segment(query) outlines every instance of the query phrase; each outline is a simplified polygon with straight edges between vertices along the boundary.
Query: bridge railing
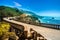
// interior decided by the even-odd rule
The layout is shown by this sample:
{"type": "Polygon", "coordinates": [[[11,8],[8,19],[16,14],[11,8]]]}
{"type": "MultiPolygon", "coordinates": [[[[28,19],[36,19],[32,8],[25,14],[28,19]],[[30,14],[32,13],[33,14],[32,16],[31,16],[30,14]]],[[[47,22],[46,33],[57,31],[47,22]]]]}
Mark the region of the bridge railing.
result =
{"type": "Polygon", "coordinates": [[[51,24],[41,23],[40,22],[41,26],[51,28],[60,29],[60,25],[58,24],[51,24]]]}

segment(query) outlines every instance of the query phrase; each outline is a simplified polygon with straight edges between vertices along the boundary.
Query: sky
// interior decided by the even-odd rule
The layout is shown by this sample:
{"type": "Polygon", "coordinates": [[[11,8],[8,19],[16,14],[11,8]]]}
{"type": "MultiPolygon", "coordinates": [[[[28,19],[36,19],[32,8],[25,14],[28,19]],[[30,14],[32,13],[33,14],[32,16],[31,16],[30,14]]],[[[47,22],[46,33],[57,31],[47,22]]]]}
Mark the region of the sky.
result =
{"type": "Polygon", "coordinates": [[[29,10],[34,12],[38,15],[43,16],[47,16],[60,17],[60,0],[0,0],[0,5],[3,5],[12,7],[16,7],[20,9],[29,10]]]}

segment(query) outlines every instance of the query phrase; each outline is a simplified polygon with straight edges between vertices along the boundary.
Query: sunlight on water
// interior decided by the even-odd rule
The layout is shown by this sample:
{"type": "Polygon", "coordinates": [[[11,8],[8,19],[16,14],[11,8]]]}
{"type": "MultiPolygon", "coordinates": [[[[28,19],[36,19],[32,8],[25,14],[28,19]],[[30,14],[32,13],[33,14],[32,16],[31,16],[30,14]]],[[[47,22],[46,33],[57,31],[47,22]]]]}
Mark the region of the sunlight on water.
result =
{"type": "Polygon", "coordinates": [[[53,24],[60,24],[60,17],[45,17],[39,20],[41,20],[41,23],[53,24]]]}

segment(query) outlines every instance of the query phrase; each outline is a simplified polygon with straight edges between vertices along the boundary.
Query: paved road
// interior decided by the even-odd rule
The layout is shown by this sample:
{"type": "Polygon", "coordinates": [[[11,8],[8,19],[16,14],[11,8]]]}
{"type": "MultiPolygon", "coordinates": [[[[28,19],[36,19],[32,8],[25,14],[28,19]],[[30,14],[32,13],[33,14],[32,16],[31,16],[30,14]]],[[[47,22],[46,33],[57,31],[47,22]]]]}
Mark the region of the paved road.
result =
{"type": "Polygon", "coordinates": [[[29,29],[32,28],[36,31],[42,35],[47,39],[50,40],[60,40],[60,30],[52,29],[43,27],[37,26],[32,25],[20,22],[18,22],[13,20],[9,20],[9,18],[7,19],[8,18],[4,18],[4,20],[15,23],[20,25],[24,25],[26,29],[26,31],[27,29],[29,33],[29,29]]]}

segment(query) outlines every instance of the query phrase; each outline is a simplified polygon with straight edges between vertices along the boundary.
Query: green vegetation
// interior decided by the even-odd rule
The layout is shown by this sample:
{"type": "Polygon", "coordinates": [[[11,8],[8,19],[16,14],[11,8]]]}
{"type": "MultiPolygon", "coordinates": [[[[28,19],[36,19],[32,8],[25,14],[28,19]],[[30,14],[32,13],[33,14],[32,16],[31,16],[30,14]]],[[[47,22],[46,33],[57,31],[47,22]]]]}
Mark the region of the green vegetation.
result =
{"type": "Polygon", "coordinates": [[[0,6],[0,16],[1,22],[3,17],[7,17],[18,16],[22,14],[24,14],[16,8],[13,8],[4,6],[0,6]]]}
{"type": "Polygon", "coordinates": [[[40,23],[39,19],[38,18],[31,15],[23,14],[21,15],[20,16],[20,17],[13,20],[17,20],[18,21],[27,23],[32,24],[39,25],[40,23]]]}
{"type": "Polygon", "coordinates": [[[16,34],[13,32],[9,32],[10,26],[10,24],[6,22],[3,22],[3,18],[6,17],[10,17],[17,16],[22,14],[22,12],[20,12],[17,8],[13,8],[4,6],[0,6],[0,22],[1,20],[0,25],[0,40],[5,40],[7,38],[11,37],[15,40],[16,38],[16,34]]]}
{"type": "Polygon", "coordinates": [[[9,29],[10,29],[10,24],[6,22],[3,22],[3,19],[4,17],[14,17],[14,16],[20,16],[20,17],[13,20],[16,20],[21,22],[21,21],[26,23],[38,25],[37,24],[40,24],[40,22],[36,16],[32,16],[36,14],[33,14],[32,12],[29,12],[30,11],[18,10],[17,8],[11,8],[12,7],[0,6],[0,40],[3,40],[10,37],[12,37],[13,38],[14,37],[14,40],[16,39],[16,34],[14,32],[9,32],[9,29]],[[26,14],[23,14],[26,13],[26,14]],[[31,14],[29,15],[29,14],[31,14]],[[32,14],[33,14],[33,15],[32,14]],[[2,22],[1,21],[2,21],[2,22]]]}
{"type": "Polygon", "coordinates": [[[15,33],[13,32],[7,32],[3,34],[1,38],[1,40],[9,40],[9,38],[12,38],[14,40],[18,39],[15,37],[17,37],[15,33]]]}
{"type": "Polygon", "coordinates": [[[17,19],[17,20],[22,20],[22,21],[25,21],[26,23],[29,22],[29,23],[39,23],[40,21],[38,20],[38,17],[32,15],[36,15],[33,12],[30,12],[30,11],[25,11],[21,9],[21,10],[18,10],[17,8],[11,8],[12,7],[0,6],[0,18],[1,20],[0,21],[3,21],[3,19],[4,17],[13,17],[13,16],[19,16],[23,14],[29,15],[28,16],[23,17],[24,15],[22,17],[20,17],[21,19],[17,19]],[[23,17],[23,18],[22,17],[23,17]]]}
{"type": "Polygon", "coordinates": [[[0,40],[4,40],[8,38],[11,38],[15,40],[16,38],[16,34],[13,32],[9,32],[10,26],[10,24],[5,22],[0,22],[0,40]]]}
{"type": "Polygon", "coordinates": [[[8,31],[10,27],[9,23],[4,22],[0,22],[0,36],[4,35],[3,34],[3,33],[8,32],[8,31]]]}

